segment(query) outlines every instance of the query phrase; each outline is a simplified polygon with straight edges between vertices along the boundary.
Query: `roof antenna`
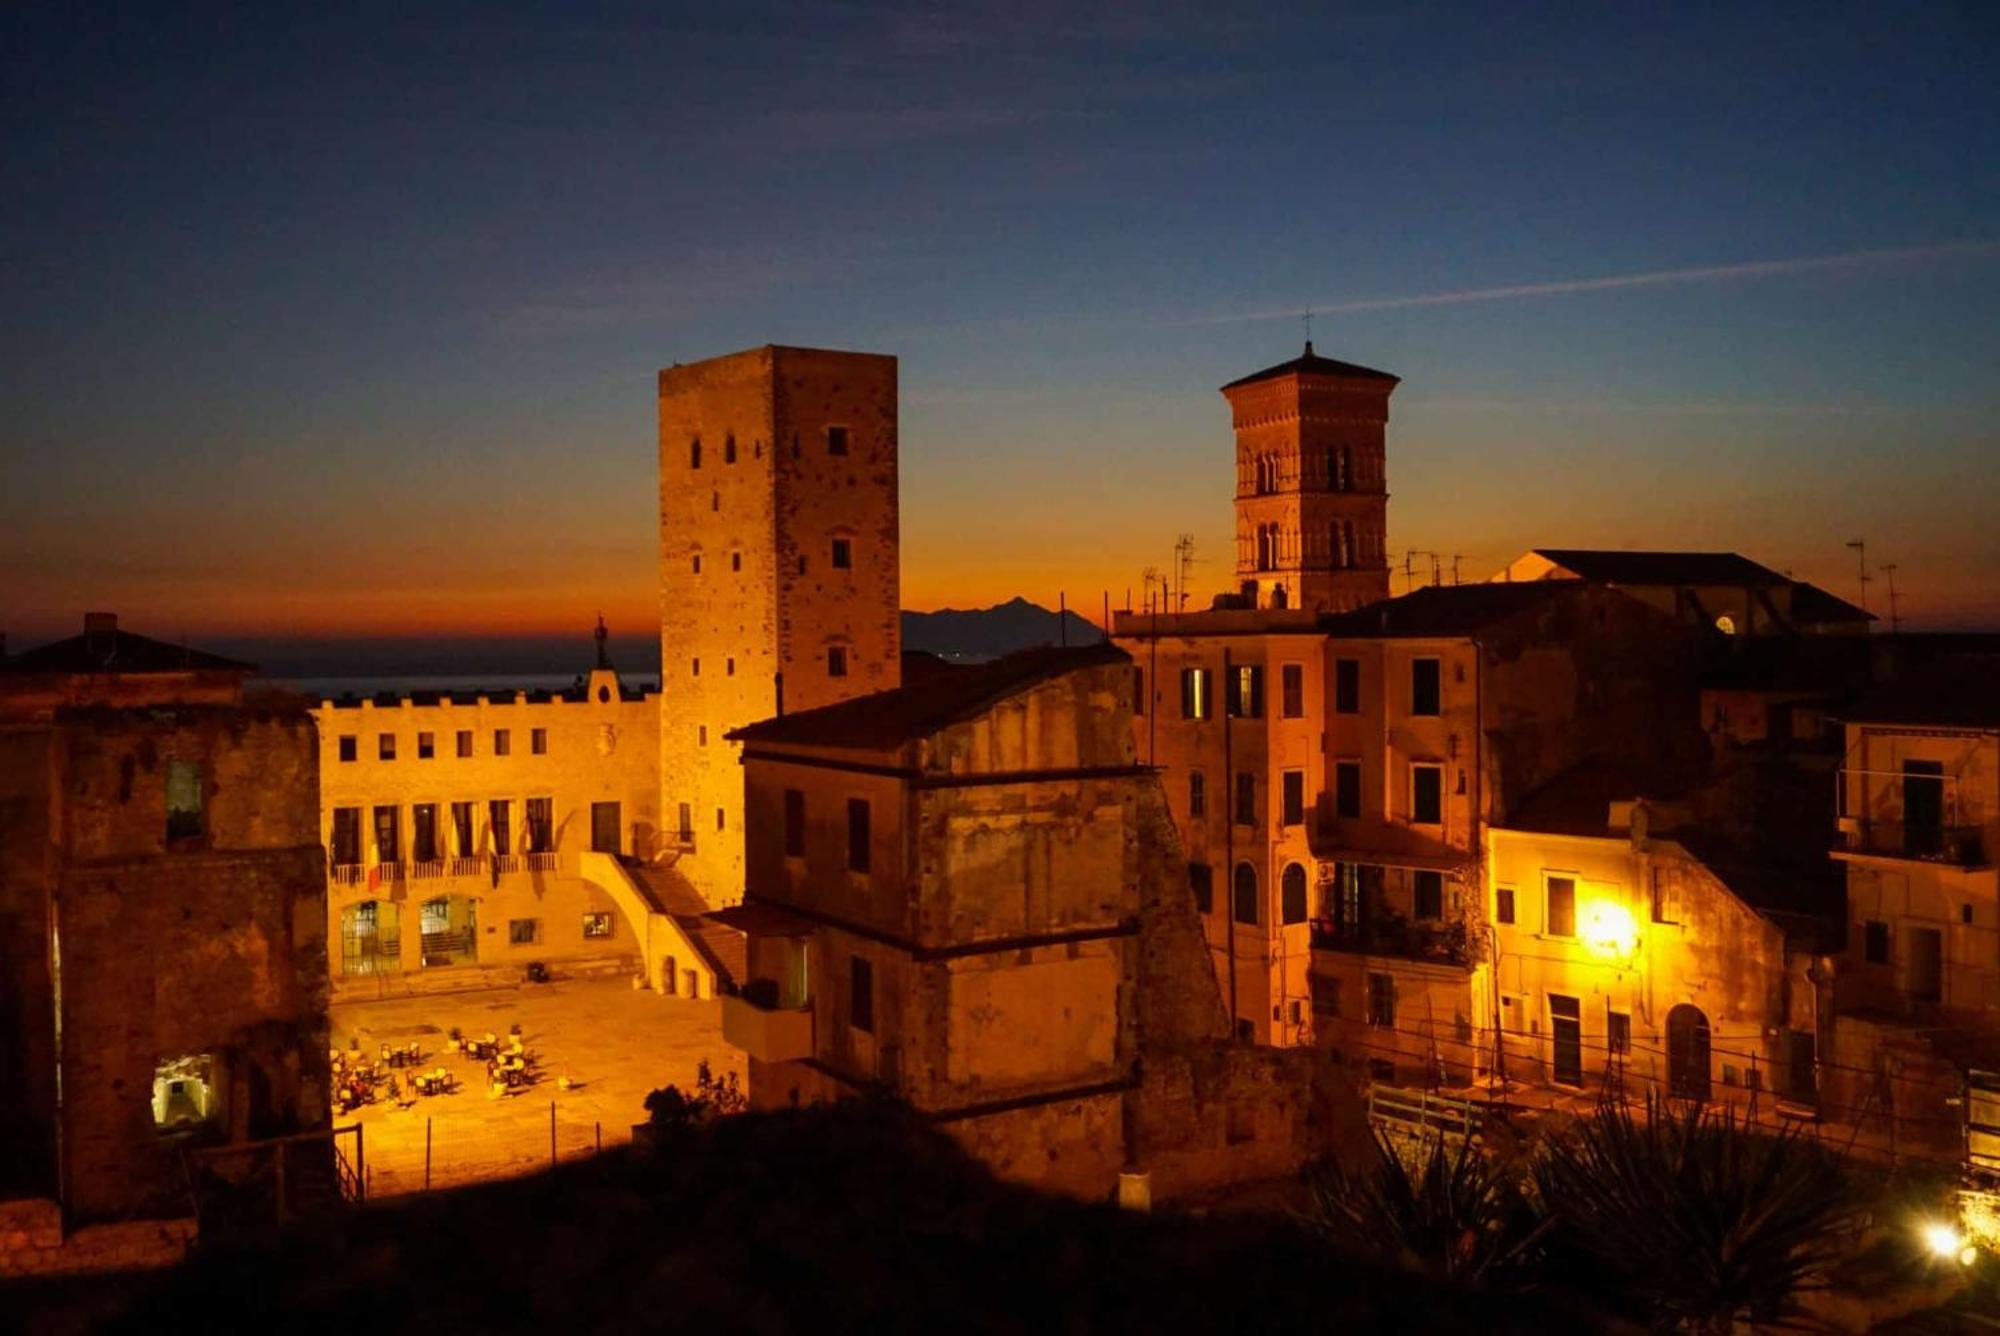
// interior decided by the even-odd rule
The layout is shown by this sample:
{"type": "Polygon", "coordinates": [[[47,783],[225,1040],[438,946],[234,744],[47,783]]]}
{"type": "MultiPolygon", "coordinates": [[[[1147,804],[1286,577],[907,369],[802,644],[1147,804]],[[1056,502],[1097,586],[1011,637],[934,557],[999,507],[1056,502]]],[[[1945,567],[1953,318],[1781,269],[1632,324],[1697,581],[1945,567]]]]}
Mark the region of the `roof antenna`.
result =
{"type": "Polygon", "coordinates": [[[1309,306],[1304,312],[1302,317],[1305,333],[1304,356],[1309,357],[1313,356],[1312,333],[1312,325],[1313,315],[1309,306]]]}
{"type": "Polygon", "coordinates": [[[603,670],[610,668],[607,649],[608,631],[602,613],[599,611],[593,636],[596,644],[597,668],[603,670]]]}
{"type": "Polygon", "coordinates": [[[1898,563],[1882,563],[1877,569],[1886,577],[1888,588],[1889,611],[1892,635],[1899,634],[1900,624],[1898,597],[1895,580],[1895,573],[1898,568],[1898,563]]]}
{"type": "Polygon", "coordinates": [[[1868,573],[1865,554],[1865,540],[1855,540],[1846,543],[1846,547],[1857,552],[1858,568],[1858,578],[1860,594],[1860,607],[1864,612],[1868,611],[1867,598],[1867,587],[1872,578],[1868,573]]]}

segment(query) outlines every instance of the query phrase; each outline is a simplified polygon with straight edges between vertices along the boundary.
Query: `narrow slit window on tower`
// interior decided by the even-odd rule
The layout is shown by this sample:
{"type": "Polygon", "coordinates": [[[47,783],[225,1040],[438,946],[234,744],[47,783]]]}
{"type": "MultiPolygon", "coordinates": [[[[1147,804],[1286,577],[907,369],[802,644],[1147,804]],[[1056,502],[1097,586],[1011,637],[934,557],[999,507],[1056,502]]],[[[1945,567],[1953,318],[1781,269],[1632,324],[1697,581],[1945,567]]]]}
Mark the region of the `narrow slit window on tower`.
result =
{"type": "Polygon", "coordinates": [[[742,552],[739,550],[730,552],[730,562],[732,572],[740,572],[742,569],[742,552]]]}
{"type": "Polygon", "coordinates": [[[737,450],[736,441],[732,433],[725,435],[723,460],[727,464],[733,464],[737,458],[737,450]]]}
{"type": "Polygon", "coordinates": [[[691,563],[692,573],[698,575],[702,572],[702,558],[700,553],[692,554],[691,563]]]}
{"type": "Polygon", "coordinates": [[[830,557],[832,567],[836,569],[851,569],[852,564],[851,553],[851,539],[842,537],[832,539],[830,557]]]}
{"type": "Polygon", "coordinates": [[[846,646],[830,646],[827,652],[827,674],[832,677],[846,677],[848,669],[848,659],[846,646]]]}
{"type": "Polygon", "coordinates": [[[699,469],[702,464],[702,445],[698,436],[690,440],[690,468],[699,469]]]}
{"type": "Polygon", "coordinates": [[[829,426],[826,430],[827,450],[829,455],[844,456],[849,453],[849,429],[845,426],[829,426]]]}
{"type": "Polygon", "coordinates": [[[200,839],[204,832],[204,780],[201,766],[193,762],[176,760],[168,762],[166,774],[165,813],[166,837],[169,842],[200,839]]]}

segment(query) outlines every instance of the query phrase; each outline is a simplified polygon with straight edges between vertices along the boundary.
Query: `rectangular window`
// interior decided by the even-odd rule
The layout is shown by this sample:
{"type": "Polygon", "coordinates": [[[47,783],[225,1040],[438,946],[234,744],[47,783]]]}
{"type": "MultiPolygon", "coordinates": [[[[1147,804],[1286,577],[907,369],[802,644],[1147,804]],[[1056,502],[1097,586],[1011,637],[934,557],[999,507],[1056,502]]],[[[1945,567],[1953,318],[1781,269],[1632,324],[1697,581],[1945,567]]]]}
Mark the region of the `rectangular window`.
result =
{"type": "Polygon", "coordinates": [[[413,805],[412,812],[413,823],[412,858],[419,862],[433,862],[439,858],[437,816],[437,807],[433,802],[413,805]]]}
{"type": "Polygon", "coordinates": [[[477,851],[474,832],[474,804],[470,802],[453,802],[451,806],[451,816],[454,830],[455,852],[458,857],[467,858],[476,856],[477,851]]]}
{"type": "Polygon", "coordinates": [[[419,759],[435,759],[435,735],[430,732],[418,732],[417,737],[417,754],[419,759]]]}
{"type": "Polygon", "coordinates": [[[1281,711],[1284,718],[1303,718],[1303,664],[1282,664],[1281,671],[1281,711]]]}
{"type": "Polygon", "coordinates": [[[1200,771],[1191,771],[1188,777],[1189,811],[1191,819],[1206,816],[1205,774],[1200,771]]]}
{"type": "Polygon", "coordinates": [[[1213,879],[1211,865],[1191,861],[1188,866],[1190,887],[1197,912],[1205,914],[1212,912],[1213,904],[1213,879]]]}
{"type": "Polygon", "coordinates": [[[1414,916],[1420,920],[1436,921],[1443,918],[1443,874],[1434,870],[1415,870],[1413,874],[1413,898],[1414,916]]]}
{"type": "Polygon", "coordinates": [[[525,803],[525,822],[528,853],[548,853],[554,850],[553,800],[549,797],[528,798],[525,803]]]}
{"type": "Polygon", "coordinates": [[[1288,770],[1281,774],[1281,824],[1289,827],[1303,825],[1304,811],[1304,772],[1299,770],[1288,770]]]}
{"type": "Polygon", "coordinates": [[[831,646],[827,653],[827,666],[829,677],[846,677],[848,669],[847,649],[843,646],[831,646]]]}
{"type": "Polygon", "coordinates": [[[538,755],[547,755],[548,745],[547,730],[543,728],[533,728],[531,732],[531,754],[538,755]]]}
{"type": "Polygon", "coordinates": [[[724,463],[729,464],[736,462],[737,454],[736,442],[732,433],[725,436],[724,449],[724,463]]]}
{"type": "Polygon", "coordinates": [[[1651,919],[1656,924],[1672,924],[1678,922],[1678,909],[1673,892],[1673,885],[1667,868],[1655,866],[1651,871],[1651,919]]]}
{"type": "Polygon", "coordinates": [[[361,809],[354,807],[334,808],[332,834],[332,861],[337,865],[354,865],[362,862],[361,841],[361,809]]]}
{"type": "Polygon", "coordinates": [[[870,871],[871,861],[870,838],[870,808],[867,800],[850,798],[847,803],[848,827],[848,846],[847,865],[850,871],[864,873],[870,871]]]}
{"type": "Polygon", "coordinates": [[[473,756],[473,732],[469,730],[458,730],[456,734],[456,755],[460,758],[469,758],[473,756]]]}
{"type": "Polygon", "coordinates": [[[700,438],[693,438],[690,442],[690,449],[689,453],[691,469],[699,469],[702,465],[702,448],[700,438]]]}
{"type": "Polygon", "coordinates": [[[1233,875],[1232,898],[1232,911],[1235,922],[1254,926],[1260,922],[1258,885],[1254,869],[1247,863],[1239,863],[1233,875]]]}
{"type": "Polygon", "coordinates": [[[1610,1010],[1607,1014],[1607,1047],[1612,1054],[1627,1055],[1631,1052],[1631,1019],[1629,1014],[1610,1010]]]}
{"type": "Polygon", "coordinates": [[[1373,1027],[1394,1029],[1395,1024],[1395,980],[1392,974],[1371,972],[1367,976],[1367,1023],[1373,1027]]]}
{"type": "Polygon", "coordinates": [[[783,850],[787,857],[802,858],[805,853],[805,828],[806,816],[805,797],[802,791],[795,789],[785,789],[783,796],[783,850]]]}
{"type": "Polygon", "coordinates": [[[1335,800],[1336,814],[1343,818],[1359,818],[1362,812],[1361,765],[1359,761],[1344,760],[1336,762],[1335,773],[1336,787],[1335,800]]]}
{"type": "Polygon", "coordinates": [[[358,738],[353,735],[342,735],[337,738],[338,756],[339,761],[343,763],[356,762],[358,755],[358,738]]]}
{"type": "Polygon", "coordinates": [[[849,429],[845,426],[829,426],[826,430],[827,451],[830,456],[846,456],[849,452],[849,429]]]}
{"type": "Polygon", "coordinates": [[[716,810],[716,828],[718,832],[726,830],[726,810],[719,806],[716,810]]]}
{"type": "Polygon", "coordinates": [[[616,801],[604,802],[593,802],[591,806],[591,847],[593,851],[616,854],[622,850],[622,821],[621,804],[616,801]]]}
{"type": "Polygon", "coordinates": [[[582,936],[586,939],[610,939],[614,934],[614,915],[606,911],[588,911],[583,914],[582,925],[582,936]]]}
{"type": "Polygon", "coordinates": [[[1281,878],[1281,923],[1288,925],[1305,923],[1308,916],[1308,896],[1306,875],[1302,865],[1294,863],[1287,866],[1281,878]]]}
{"type": "Polygon", "coordinates": [[[1207,720],[1212,712],[1211,700],[1210,669],[1196,667],[1183,669],[1181,675],[1181,692],[1182,718],[1189,720],[1207,720]]]}
{"type": "Polygon", "coordinates": [[[1511,887],[1496,887],[1495,912],[1496,922],[1510,925],[1516,923],[1515,889],[1511,887]]]}
{"type": "Polygon", "coordinates": [[[1435,658],[1420,658],[1412,660],[1412,678],[1410,714],[1414,716],[1438,716],[1441,712],[1441,661],[1435,658]]]}
{"type": "Polygon", "coordinates": [[[392,733],[383,733],[378,735],[378,759],[385,761],[390,761],[396,759],[396,735],[392,733]]]}
{"type": "Polygon", "coordinates": [[[1341,714],[1358,714],[1360,689],[1359,676],[1359,660],[1343,658],[1335,662],[1335,712],[1341,714]]]}
{"type": "Polygon", "coordinates": [[[373,818],[377,861],[381,863],[394,863],[400,861],[399,832],[399,812],[395,806],[378,806],[373,809],[373,818]]]}
{"type": "Polygon", "coordinates": [[[1264,712],[1263,695],[1263,669],[1259,664],[1234,665],[1228,705],[1230,716],[1240,718],[1261,718],[1264,712]]]}
{"type": "Polygon", "coordinates": [[[1411,769],[1412,785],[1411,819],[1414,824],[1442,824],[1442,767],[1434,764],[1414,764],[1411,769]]]}
{"type": "Polygon", "coordinates": [[[1887,922],[1871,920],[1864,923],[1864,957],[1867,964],[1884,965],[1890,963],[1889,935],[1887,922]]]}
{"type": "Polygon", "coordinates": [[[1133,714],[1143,716],[1146,710],[1145,675],[1143,668],[1135,666],[1133,670],[1133,714]]]}
{"type": "Polygon", "coordinates": [[[872,975],[872,963],[860,957],[850,957],[849,1004],[849,1023],[854,1030],[871,1035],[874,1031],[874,1017],[872,975]]]}
{"type": "Polygon", "coordinates": [[[512,853],[511,805],[508,799],[489,801],[489,830],[493,852],[499,856],[512,853]]]}
{"type": "Polygon", "coordinates": [[[171,840],[199,840],[206,831],[206,823],[202,818],[202,768],[190,760],[170,760],[166,765],[166,839],[171,840]]]}
{"type": "Polygon", "coordinates": [[[495,729],[493,737],[493,754],[497,757],[505,757],[511,754],[511,740],[510,729],[495,729]]]}
{"type": "Polygon", "coordinates": [[[1575,934],[1575,881],[1572,877],[1552,877],[1547,878],[1547,905],[1545,923],[1545,935],[1572,938],[1575,934]]]}
{"type": "Polygon", "coordinates": [[[540,919],[514,919],[509,921],[509,939],[511,945],[533,945],[540,941],[540,919]]]}
{"type": "Polygon", "coordinates": [[[851,540],[847,538],[834,538],[831,542],[830,561],[834,569],[851,569],[851,540]]]}
{"type": "Polygon", "coordinates": [[[1235,778],[1235,810],[1234,817],[1237,824],[1246,825],[1255,825],[1257,821],[1256,786],[1255,775],[1242,771],[1235,778]]]}
{"type": "Polygon", "coordinates": [[[691,804],[683,802],[677,805],[677,830],[679,843],[691,844],[693,840],[692,817],[691,804]]]}

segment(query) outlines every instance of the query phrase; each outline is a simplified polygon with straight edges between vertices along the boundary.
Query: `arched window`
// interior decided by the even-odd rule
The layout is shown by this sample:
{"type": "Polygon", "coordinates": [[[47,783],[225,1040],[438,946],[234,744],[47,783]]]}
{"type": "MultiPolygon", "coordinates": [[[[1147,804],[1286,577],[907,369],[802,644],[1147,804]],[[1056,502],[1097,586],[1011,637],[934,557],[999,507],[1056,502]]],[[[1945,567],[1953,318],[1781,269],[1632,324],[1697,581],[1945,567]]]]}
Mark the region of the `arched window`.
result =
{"type": "Polygon", "coordinates": [[[1710,1097],[1710,1026],[1703,1012],[1690,1004],[1680,1004],[1670,1009],[1667,1019],[1669,1093],[1678,1098],[1705,1101],[1710,1097]]]}
{"type": "Polygon", "coordinates": [[[1344,559],[1343,565],[1351,567],[1361,565],[1356,547],[1355,533],[1353,525],[1351,521],[1343,523],[1343,542],[1342,547],[1344,559]]]}
{"type": "Polygon", "coordinates": [[[1261,571],[1272,569],[1272,558],[1270,526],[1259,525],[1256,532],[1257,551],[1256,556],[1257,569],[1261,571]]]}
{"type": "Polygon", "coordinates": [[[1308,917],[1306,872],[1301,865],[1295,862],[1287,865],[1282,873],[1281,884],[1281,921],[1286,924],[1304,923],[1308,917]]]}
{"type": "Polygon", "coordinates": [[[1250,925],[1259,923],[1257,875],[1251,864],[1244,862],[1237,865],[1233,878],[1233,915],[1235,922],[1250,925]]]}

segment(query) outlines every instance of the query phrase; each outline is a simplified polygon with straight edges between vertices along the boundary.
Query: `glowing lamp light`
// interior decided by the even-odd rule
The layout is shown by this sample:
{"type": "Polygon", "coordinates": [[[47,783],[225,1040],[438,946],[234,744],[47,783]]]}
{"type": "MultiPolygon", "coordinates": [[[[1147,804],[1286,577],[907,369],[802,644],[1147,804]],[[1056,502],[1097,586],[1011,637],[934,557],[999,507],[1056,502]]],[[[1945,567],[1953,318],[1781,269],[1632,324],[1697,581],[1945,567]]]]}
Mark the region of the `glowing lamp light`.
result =
{"type": "Polygon", "coordinates": [[[1969,1264],[1972,1256],[1976,1256],[1976,1251],[1967,1245],[1962,1235],[1950,1224],[1931,1220],[1921,1225],[1920,1232],[1927,1249],[1941,1259],[1957,1260],[1962,1264],[1969,1264]]]}
{"type": "Polygon", "coordinates": [[[1606,901],[1585,906],[1580,938],[1587,947],[1596,953],[1609,956],[1630,956],[1636,953],[1638,942],[1638,929],[1631,911],[1622,904],[1606,901]]]}

